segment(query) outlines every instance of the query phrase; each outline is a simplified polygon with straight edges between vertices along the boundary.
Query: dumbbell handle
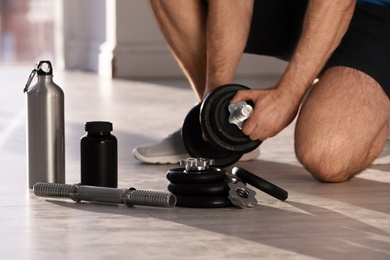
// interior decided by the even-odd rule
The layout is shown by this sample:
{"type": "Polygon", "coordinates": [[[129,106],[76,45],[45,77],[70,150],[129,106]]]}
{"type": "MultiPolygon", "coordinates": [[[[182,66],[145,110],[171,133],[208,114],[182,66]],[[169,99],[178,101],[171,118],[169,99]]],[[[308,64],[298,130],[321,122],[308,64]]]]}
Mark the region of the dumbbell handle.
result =
{"type": "Polygon", "coordinates": [[[40,197],[59,198],[66,198],[71,199],[77,202],[84,201],[90,201],[108,203],[124,204],[129,207],[136,205],[159,207],[173,207],[176,203],[176,198],[173,194],[166,192],[149,191],[141,190],[136,190],[135,188],[125,189],[120,189],[104,187],[88,186],[79,184],[69,185],[70,184],[48,183],[39,182],[33,185],[33,190],[35,195],[40,197]]]}
{"type": "Polygon", "coordinates": [[[239,102],[234,104],[230,104],[228,107],[230,114],[229,119],[229,123],[234,124],[240,129],[242,129],[243,123],[252,115],[253,111],[253,107],[250,105],[245,102],[247,101],[241,101],[239,102]]]}

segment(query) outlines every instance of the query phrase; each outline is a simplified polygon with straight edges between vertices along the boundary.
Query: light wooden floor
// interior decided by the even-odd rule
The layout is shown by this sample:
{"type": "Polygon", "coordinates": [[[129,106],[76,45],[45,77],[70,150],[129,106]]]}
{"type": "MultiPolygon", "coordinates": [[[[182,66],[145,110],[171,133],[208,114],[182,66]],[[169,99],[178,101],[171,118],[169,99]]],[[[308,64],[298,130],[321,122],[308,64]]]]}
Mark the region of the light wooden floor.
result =
{"type": "MultiPolygon", "coordinates": [[[[243,210],[234,208],[222,209],[155,208],[141,207],[128,208],[122,205],[103,205],[62,200],[48,200],[34,196],[26,184],[25,97],[22,90],[32,67],[12,68],[0,67],[0,227],[1,236],[0,251],[1,259],[214,259],[390,259],[390,165],[378,166],[369,169],[353,180],[343,184],[321,184],[312,179],[297,162],[293,153],[293,124],[278,136],[265,142],[261,147],[261,157],[257,161],[237,164],[280,186],[290,192],[287,202],[281,202],[259,191],[257,197],[259,204],[256,208],[243,210]]],[[[164,165],[144,165],[132,158],[131,151],[135,146],[157,140],[179,128],[183,117],[196,101],[186,82],[182,80],[140,82],[127,80],[101,80],[95,74],[55,71],[54,81],[64,89],[66,101],[66,178],[68,184],[79,183],[79,140],[84,133],[83,126],[86,121],[105,120],[113,122],[114,131],[119,143],[119,187],[166,191],[165,172],[174,166],[164,165]]],[[[275,79],[255,79],[245,78],[238,82],[252,86],[269,86],[275,79]]]]}

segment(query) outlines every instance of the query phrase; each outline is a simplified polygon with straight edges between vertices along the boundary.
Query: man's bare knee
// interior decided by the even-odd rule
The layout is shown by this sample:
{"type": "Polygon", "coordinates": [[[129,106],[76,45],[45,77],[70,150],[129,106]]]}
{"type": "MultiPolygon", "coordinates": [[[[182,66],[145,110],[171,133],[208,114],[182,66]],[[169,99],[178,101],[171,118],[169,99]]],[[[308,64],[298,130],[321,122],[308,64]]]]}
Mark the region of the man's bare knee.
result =
{"type": "Polygon", "coordinates": [[[360,146],[350,140],[350,142],[336,137],[331,138],[329,135],[328,139],[312,136],[308,133],[299,133],[300,135],[304,135],[308,138],[300,138],[295,144],[295,149],[297,158],[302,164],[312,175],[316,179],[323,182],[341,182],[346,181],[352,178],[368,167],[373,160],[380,154],[385,144],[387,136],[387,123],[386,123],[371,143],[370,147],[360,146]]]}
{"type": "Polygon", "coordinates": [[[295,146],[297,158],[316,179],[326,182],[343,182],[353,177],[368,167],[382,149],[387,135],[386,123],[389,118],[390,104],[388,98],[378,83],[366,74],[350,68],[342,67],[334,67],[329,69],[324,73],[319,81],[313,88],[302,107],[297,122],[295,136],[295,146]]]}
{"type": "Polygon", "coordinates": [[[306,148],[302,149],[296,146],[296,155],[298,159],[301,163],[309,172],[314,178],[322,182],[333,182],[333,183],[346,181],[354,177],[359,171],[348,166],[347,168],[348,162],[342,162],[340,158],[334,158],[338,156],[332,152],[332,151],[313,146],[310,148],[306,148]]]}

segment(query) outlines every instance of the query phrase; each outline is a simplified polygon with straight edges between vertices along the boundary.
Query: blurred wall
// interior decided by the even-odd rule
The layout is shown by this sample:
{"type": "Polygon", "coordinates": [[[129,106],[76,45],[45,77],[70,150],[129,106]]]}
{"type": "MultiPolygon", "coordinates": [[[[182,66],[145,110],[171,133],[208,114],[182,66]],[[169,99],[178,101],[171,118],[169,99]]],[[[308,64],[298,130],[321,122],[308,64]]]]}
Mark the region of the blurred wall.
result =
{"type": "MultiPolygon", "coordinates": [[[[161,35],[150,12],[147,1],[140,0],[57,0],[59,4],[57,28],[59,34],[63,29],[63,37],[57,45],[57,56],[61,56],[65,68],[72,69],[79,69],[96,72],[105,77],[131,78],[140,77],[151,77],[182,76],[182,73],[172,56],[161,35]]],[[[267,75],[280,74],[286,64],[281,61],[272,58],[249,55],[244,55],[238,71],[238,75],[267,75]]]]}
{"type": "Polygon", "coordinates": [[[33,64],[39,60],[44,59],[53,59],[53,22],[54,18],[53,9],[53,0],[0,0],[0,64],[17,64],[26,63],[33,64]]]}

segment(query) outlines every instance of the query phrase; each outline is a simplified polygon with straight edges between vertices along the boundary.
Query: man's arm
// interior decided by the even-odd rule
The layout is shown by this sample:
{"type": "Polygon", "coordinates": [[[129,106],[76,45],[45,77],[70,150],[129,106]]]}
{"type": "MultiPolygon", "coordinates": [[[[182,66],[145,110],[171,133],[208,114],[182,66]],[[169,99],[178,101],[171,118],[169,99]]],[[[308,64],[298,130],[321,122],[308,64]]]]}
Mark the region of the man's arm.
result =
{"type": "Polygon", "coordinates": [[[257,90],[239,91],[235,97],[231,102],[235,103],[242,100],[252,100],[255,104],[254,112],[244,125],[243,132],[253,140],[264,140],[277,134],[292,122],[298,110],[300,104],[305,93],[318,75],[335,49],[340,43],[349,25],[352,18],[356,2],[356,0],[342,0],[336,1],[310,0],[307,9],[305,17],[301,36],[291,60],[276,87],[265,90],[257,90]]]}
{"type": "Polygon", "coordinates": [[[311,0],[309,2],[303,25],[302,34],[292,58],[288,66],[279,83],[279,88],[287,88],[298,96],[302,98],[307,89],[318,75],[333,52],[340,43],[349,26],[355,8],[356,0],[343,0],[335,1],[311,0]]]}

